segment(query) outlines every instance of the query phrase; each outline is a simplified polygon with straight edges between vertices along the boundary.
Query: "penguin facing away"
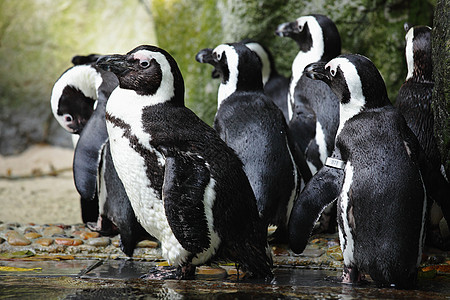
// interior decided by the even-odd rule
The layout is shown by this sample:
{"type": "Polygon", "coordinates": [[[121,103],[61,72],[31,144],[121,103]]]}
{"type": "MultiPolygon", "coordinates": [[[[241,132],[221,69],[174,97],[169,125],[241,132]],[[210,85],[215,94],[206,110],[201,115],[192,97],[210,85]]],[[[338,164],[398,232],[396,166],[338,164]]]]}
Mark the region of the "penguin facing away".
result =
{"type": "Polygon", "coordinates": [[[315,220],[325,206],[337,199],[338,213],[339,235],[344,261],[343,282],[356,282],[362,278],[362,272],[367,272],[374,281],[382,285],[393,284],[397,287],[406,288],[414,285],[417,277],[417,268],[421,260],[427,200],[422,172],[426,168],[418,141],[407,125],[402,115],[390,104],[383,79],[371,61],[363,56],[350,54],[337,57],[326,64],[321,62],[309,65],[304,71],[312,78],[323,81],[329,85],[340,100],[340,124],[336,138],[336,145],[332,156],[306,186],[293,208],[289,226],[291,247],[294,252],[301,253],[305,247],[315,220]]]}
{"type": "Polygon", "coordinates": [[[287,225],[291,208],[299,190],[301,175],[296,166],[296,153],[290,139],[286,122],[280,110],[264,93],[261,78],[261,63],[254,52],[242,43],[221,44],[214,49],[204,49],[200,51],[196,58],[199,62],[212,64],[220,75],[221,79],[218,98],[218,108],[214,122],[214,127],[222,138],[236,153],[243,163],[245,171],[255,194],[259,211],[266,225],[276,225],[280,242],[287,238],[287,225]]]}
{"type": "MultiPolygon", "coordinates": [[[[227,260],[236,262],[255,277],[271,276],[272,261],[267,246],[265,229],[259,218],[255,199],[249,183],[242,168],[242,164],[234,153],[220,138],[214,130],[202,121],[190,110],[184,106],[184,82],[180,71],[174,59],[165,50],[152,46],[143,45],[131,50],[127,55],[113,55],[100,58],[96,65],[117,75],[120,86],[114,90],[107,103],[106,118],[112,158],[118,175],[123,184],[137,218],[146,231],[161,242],[162,254],[170,264],[177,267],[177,278],[191,278],[196,266],[215,260],[227,260]]],[[[158,275],[165,277],[161,270],[158,275]]]]}
{"type": "MultiPolygon", "coordinates": [[[[138,222],[125,191],[124,187],[117,174],[111,157],[105,119],[106,103],[111,93],[119,84],[117,77],[113,73],[100,70],[105,84],[99,87],[97,105],[91,117],[84,128],[75,149],[73,167],[75,185],[82,198],[92,202],[97,201],[99,207],[97,223],[87,222],[88,227],[92,230],[98,231],[103,235],[114,235],[120,233],[121,250],[131,258],[136,245],[141,239],[150,237],[138,222]]],[[[82,55],[76,57],[82,59],[82,55]]]]}
{"type": "Polygon", "coordinates": [[[339,33],[333,21],[323,15],[315,14],[301,17],[292,22],[280,24],[275,33],[280,36],[292,38],[299,46],[299,51],[292,65],[292,74],[287,100],[289,119],[289,127],[297,144],[304,153],[312,174],[316,173],[321,167],[334,148],[334,139],[339,123],[339,107],[336,97],[325,83],[314,81],[303,75],[303,70],[308,64],[320,61],[326,62],[339,55],[341,51],[341,42],[339,33]]]}
{"type": "Polygon", "coordinates": [[[399,91],[396,101],[396,105],[404,117],[408,125],[417,137],[420,144],[424,151],[428,161],[435,172],[440,179],[434,180],[431,189],[442,190],[443,199],[433,199],[435,201],[428,216],[428,224],[427,229],[426,244],[444,250],[450,250],[450,240],[444,240],[440,231],[439,224],[444,212],[444,216],[448,225],[450,221],[450,185],[443,171],[441,177],[437,173],[444,169],[441,161],[441,157],[434,134],[434,117],[432,109],[432,93],[434,85],[432,77],[431,38],[431,28],[427,26],[416,26],[412,27],[405,23],[406,37],[405,35],[406,42],[405,53],[408,71],[406,79],[399,91]]]}

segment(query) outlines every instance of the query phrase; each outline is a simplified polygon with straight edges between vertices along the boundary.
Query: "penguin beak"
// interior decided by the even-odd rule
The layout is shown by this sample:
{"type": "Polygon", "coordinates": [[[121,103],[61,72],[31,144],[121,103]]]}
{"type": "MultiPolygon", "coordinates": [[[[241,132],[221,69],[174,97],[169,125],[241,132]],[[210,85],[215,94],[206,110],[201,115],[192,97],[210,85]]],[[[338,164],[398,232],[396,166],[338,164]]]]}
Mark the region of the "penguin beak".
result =
{"type": "Polygon", "coordinates": [[[207,48],[200,50],[196,55],[195,60],[201,63],[206,63],[213,64],[214,62],[212,54],[213,49],[209,48],[207,48]]]}
{"type": "Polygon", "coordinates": [[[220,78],[220,74],[219,70],[215,67],[216,64],[216,63],[213,58],[212,51],[213,53],[213,49],[209,48],[207,48],[200,50],[196,55],[195,60],[201,63],[207,63],[212,65],[216,68],[214,68],[211,74],[211,77],[214,78],[220,78]]]}
{"type": "Polygon", "coordinates": [[[122,75],[128,71],[129,71],[130,67],[127,60],[127,56],[125,55],[109,55],[107,56],[103,56],[99,57],[96,63],[97,66],[102,69],[113,73],[117,75],[122,75]]]}
{"type": "Polygon", "coordinates": [[[318,62],[307,65],[304,70],[304,74],[309,78],[316,80],[320,80],[326,82],[324,83],[329,83],[331,80],[329,73],[325,68],[326,62],[318,62]]]}
{"type": "Polygon", "coordinates": [[[275,32],[275,34],[281,37],[288,37],[295,33],[298,33],[297,29],[296,22],[288,22],[286,23],[280,24],[277,28],[275,32]]]}

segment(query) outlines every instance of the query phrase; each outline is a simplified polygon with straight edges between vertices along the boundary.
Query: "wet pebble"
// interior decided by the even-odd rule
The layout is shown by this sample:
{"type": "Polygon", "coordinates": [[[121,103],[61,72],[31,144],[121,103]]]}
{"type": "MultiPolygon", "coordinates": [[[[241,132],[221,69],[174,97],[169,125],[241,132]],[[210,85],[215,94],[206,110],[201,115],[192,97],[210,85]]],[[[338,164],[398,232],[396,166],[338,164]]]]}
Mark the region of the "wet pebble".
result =
{"type": "Polygon", "coordinates": [[[31,244],[31,241],[26,238],[21,234],[13,230],[14,231],[8,231],[6,235],[8,243],[13,246],[25,246],[31,244]]]}
{"type": "Polygon", "coordinates": [[[53,239],[51,238],[41,238],[37,240],[34,242],[43,246],[48,246],[52,244],[53,243],[53,239]]]}
{"type": "Polygon", "coordinates": [[[99,247],[104,247],[109,245],[110,243],[110,238],[106,237],[98,237],[96,238],[92,238],[88,239],[85,243],[88,245],[99,247]]]}
{"type": "Polygon", "coordinates": [[[77,246],[83,244],[83,241],[79,239],[65,238],[56,238],[55,237],[54,242],[59,245],[73,246],[77,246]]]}
{"type": "Polygon", "coordinates": [[[341,249],[339,245],[335,245],[337,246],[329,247],[327,250],[327,255],[333,258],[334,260],[341,261],[343,260],[343,257],[341,249]]]}
{"type": "Polygon", "coordinates": [[[36,232],[28,232],[23,235],[28,239],[34,239],[42,237],[42,235],[36,232]]]}
{"type": "Polygon", "coordinates": [[[325,250],[320,249],[316,249],[306,248],[300,255],[300,256],[309,257],[318,257],[322,256],[325,252],[325,250]]]}
{"type": "Polygon", "coordinates": [[[51,236],[59,234],[65,234],[64,229],[60,228],[62,227],[55,226],[51,226],[46,228],[45,227],[43,234],[45,236],[51,236]]]}
{"type": "Polygon", "coordinates": [[[27,227],[24,231],[24,234],[31,233],[37,233],[37,230],[35,228],[31,227],[27,227]]]}
{"type": "Polygon", "coordinates": [[[196,277],[199,279],[222,279],[226,277],[227,277],[227,271],[224,269],[220,267],[202,266],[200,266],[196,268],[196,277]]]}
{"type": "Polygon", "coordinates": [[[158,247],[158,243],[154,241],[147,240],[143,240],[139,242],[138,242],[136,246],[138,248],[156,248],[158,247]]]}
{"type": "Polygon", "coordinates": [[[85,240],[93,238],[97,238],[101,235],[97,232],[94,232],[82,231],[79,236],[80,236],[81,239],[85,240]]]}

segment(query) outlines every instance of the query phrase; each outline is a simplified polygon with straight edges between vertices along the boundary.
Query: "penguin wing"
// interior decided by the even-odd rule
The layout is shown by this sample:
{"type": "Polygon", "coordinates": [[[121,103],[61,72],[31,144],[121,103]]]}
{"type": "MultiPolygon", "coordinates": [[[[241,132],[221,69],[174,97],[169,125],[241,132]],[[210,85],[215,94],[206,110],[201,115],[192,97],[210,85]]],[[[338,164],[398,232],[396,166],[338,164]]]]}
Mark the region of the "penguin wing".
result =
{"type": "MultiPolygon", "coordinates": [[[[289,224],[289,243],[292,250],[296,253],[302,253],[306,246],[308,239],[311,234],[315,222],[325,207],[337,199],[342,187],[344,175],[344,170],[331,167],[324,165],[312,178],[300,194],[298,198],[295,202],[291,212],[289,224]]],[[[341,159],[339,152],[336,148],[333,154],[333,158],[341,159]]]]}
{"type": "Polygon", "coordinates": [[[188,155],[179,155],[166,158],[162,198],[164,203],[165,213],[170,227],[173,233],[183,248],[192,253],[199,253],[209,248],[209,231],[205,211],[205,201],[214,200],[207,197],[215,197],[206,191],[208,185],[211,179],[209,171],[205,163],[201,158],[188,155]]]}

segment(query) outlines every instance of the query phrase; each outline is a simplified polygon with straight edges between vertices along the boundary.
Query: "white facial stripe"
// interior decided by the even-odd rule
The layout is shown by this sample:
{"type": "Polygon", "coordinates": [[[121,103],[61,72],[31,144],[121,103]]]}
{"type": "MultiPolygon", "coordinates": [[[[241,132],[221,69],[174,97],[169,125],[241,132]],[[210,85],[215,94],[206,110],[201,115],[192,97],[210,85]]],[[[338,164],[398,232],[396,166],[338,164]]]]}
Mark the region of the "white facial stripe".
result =
{"type": "Polygon", "coordinates": [[[414,28],[411,28],[407,33],[405,37],[406,41],[405,53],[407,65],[408,72],[406,78],[406,80],[412,78],[414,70],[414,63],[413,46],[414,28]]]}
{"type": "Polygon", "coordinates": [[[363,94],[361,81],[355,66],[346,58],[335,58],[326,65],[333,69],[337,70],[338,66],[341,69],[350,93],[350,102],[343,104],[342,102],[340,105],[340,124],[337,133],[338,136],[344,125],[345,122],[361,111],[365,104],[365,98],[363,94]]]}
{"type": "Polygon", "coordinates": [[[262,63],[262,75],[263,85],[265,85],[270,77],[271,69],[269,58],[267,53],[261,45],[257,43],[247,43],[246,46],[256,53],[259,57],[262,63]]]}
{"type": "Polygon", "coordinates": [[[294,101],[294,95],[295,87],[303,74],[304,68],[311,63],[316,62],[320,60],[324,52],[324,43],[322,29],[316,19],[312,16],[304,16],[297,19],[297,24],[303,27],[306,22],[308,23],[308,27],[311,35],[312,41],[312,48],[307,52],[299,51],[292,65],[292,75],[288,97],[288,109],[289,119],[291,119],[293,114],[291,106],[294,101]]]}
{"type": "Polygon", "coordinates": [[[223,100],[224,100],[236,91],[237,87],[239,58],[238,55],[233,47],[229,45],[222,44],[218,46],[213,50],[213,54],[215,53],[221,57],[225,51],[229,73],[229,79],[225,84],[221,83],[219,87],[218,94],[218,108],[223,100]]]}
{"type": "Polygon", "coordinates": [[[152,59],[156,60],[160,66],[162,74],[162,80],[161,84],[156,93],[148,98],[148,105],[154,105],[165,102],[170,99],[174,96],[174,79],[170,65],[167,59],[162,53],[158,52],[154,52],[147,50],[140,50],[133,54],[133,57],[141,60],[146,59],[150,61],[152,59]]]}
{"type": "Polygon", "coordinates": [[[63,127],[67,130],[63,117],[57,114],[59,100],[65,87],[69,85],[74,87],[81,91],[85,96],[93,99],[97,100],[98,96],[97,91],[98,86],[101,84],[102,80],[100,73],[90,66],[86,65],[81,65],[79,66],[75,66],[65,72],[57,81],[54,85],[52,90],[51,101],[51,105],[52,111],[54,116],[60,124],[63,127]]]}

